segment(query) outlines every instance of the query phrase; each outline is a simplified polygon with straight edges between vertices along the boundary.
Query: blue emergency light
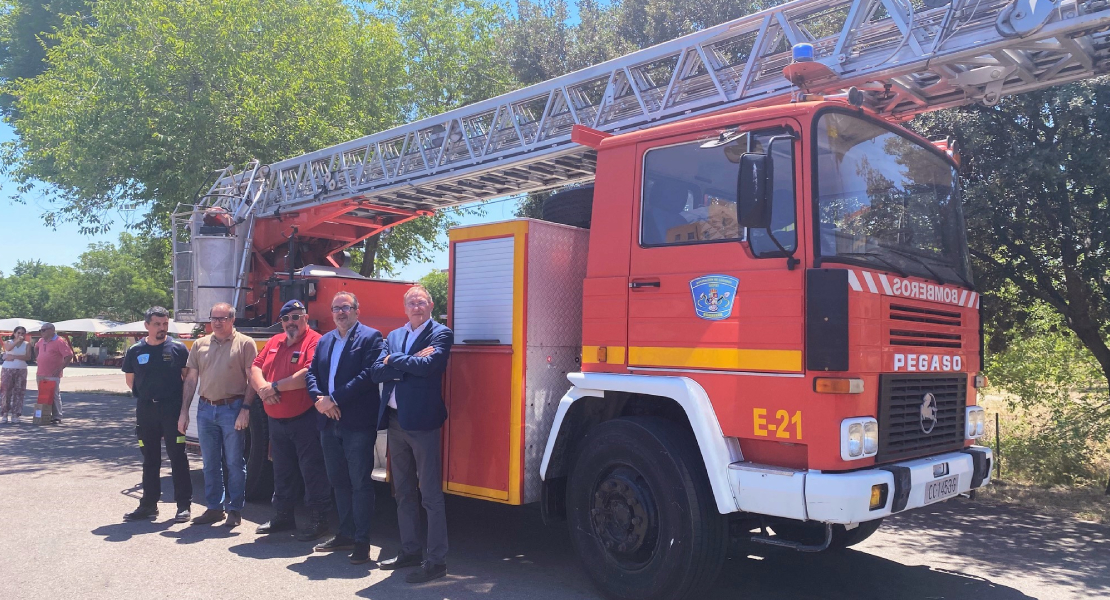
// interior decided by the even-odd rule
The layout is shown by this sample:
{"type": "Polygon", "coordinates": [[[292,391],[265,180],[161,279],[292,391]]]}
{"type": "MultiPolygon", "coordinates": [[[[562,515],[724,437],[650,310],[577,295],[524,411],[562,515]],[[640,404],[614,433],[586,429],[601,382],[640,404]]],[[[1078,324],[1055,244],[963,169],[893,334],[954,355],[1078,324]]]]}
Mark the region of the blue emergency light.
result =
{"type": "Polygon", "coordinates": [[[792,54],[793,62],[812,62],[814,59],[814,48],[812,44],[808,43],[797,43],[792,48],[792,54]]]}

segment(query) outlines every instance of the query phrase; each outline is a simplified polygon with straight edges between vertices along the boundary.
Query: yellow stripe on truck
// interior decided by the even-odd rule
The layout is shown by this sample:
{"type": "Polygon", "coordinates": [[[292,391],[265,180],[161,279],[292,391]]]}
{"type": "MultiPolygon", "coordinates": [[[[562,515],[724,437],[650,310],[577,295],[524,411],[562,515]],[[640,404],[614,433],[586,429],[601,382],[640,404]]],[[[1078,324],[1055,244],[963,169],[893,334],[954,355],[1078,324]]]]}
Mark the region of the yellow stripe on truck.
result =
{"type": "Polygon", "coordinates": [[[794,350],[773,350],[714,348],[637,347],[629,347],[629,365],[641,366],[762,371],[802,371],[802,352],[794,350]]]}

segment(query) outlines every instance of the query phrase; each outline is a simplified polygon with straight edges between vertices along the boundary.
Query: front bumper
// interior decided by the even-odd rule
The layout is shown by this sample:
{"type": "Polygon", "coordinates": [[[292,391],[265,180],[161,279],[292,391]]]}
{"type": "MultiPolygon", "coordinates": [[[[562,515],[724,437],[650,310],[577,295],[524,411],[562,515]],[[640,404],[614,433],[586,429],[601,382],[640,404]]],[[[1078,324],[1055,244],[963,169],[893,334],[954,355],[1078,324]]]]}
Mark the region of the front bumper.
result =
{"type": "Polygon", "coordinates": [[[990,448],[973,446],[965,450],[874,467],[847,473],[825,473],[818,471],[798,471],[745,463],[730,464],[729,477],[739,510],[773,516],[840,524],[859,523],[885,517],[895,513],[925,506],[927,489],[932,482],[957,476],[956,493],[945,497],[947,499],[989,483],[993,456],[990,448]],[[888,492],[885,505],[871,511],[870,502],[872,486],[886,483],[888,492]]]}

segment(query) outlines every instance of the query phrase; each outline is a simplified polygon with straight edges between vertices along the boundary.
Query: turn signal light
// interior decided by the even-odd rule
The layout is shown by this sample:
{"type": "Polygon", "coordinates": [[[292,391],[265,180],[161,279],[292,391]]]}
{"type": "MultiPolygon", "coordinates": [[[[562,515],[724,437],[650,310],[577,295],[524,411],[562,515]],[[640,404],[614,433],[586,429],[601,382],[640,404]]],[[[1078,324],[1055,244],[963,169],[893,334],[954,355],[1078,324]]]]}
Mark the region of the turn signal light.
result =
{"type": "Polygon", "coordinates": [[[888,494],[888,487],[886,483],[873,485],[871,489],[870,502],[870,506],[869,510],[878,510],[885,507],[888,494]]]}
{"type": "Polygon", "coordinates": [[[602,363],[607,363],[607,346],[602,346],[597,348],[597,362],[602,363]]]}
{"type": "Polygon", "coordinates": [[[846,378],[833,378],[819,377],[814,379],[814,391],[818,393],[839,394],[856,394],[863,393],[864,389],[864,383],[862,379],[846,378]]]}
{"type": "Polygon", "coordinates": [[[983,388],[989,386],[989,381],[986,375],[982,374],[979,374],[974,377],[974,388],[983,388]]]}

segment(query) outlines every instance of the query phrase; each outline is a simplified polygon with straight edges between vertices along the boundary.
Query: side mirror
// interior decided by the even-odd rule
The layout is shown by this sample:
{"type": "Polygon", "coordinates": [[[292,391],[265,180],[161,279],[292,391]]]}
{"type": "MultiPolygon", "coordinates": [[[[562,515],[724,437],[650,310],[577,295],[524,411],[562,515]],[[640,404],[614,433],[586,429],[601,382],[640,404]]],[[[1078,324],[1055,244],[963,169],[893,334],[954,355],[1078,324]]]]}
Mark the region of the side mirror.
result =
{"type": "Polygon", "coordinates": [[[746,153],[740,157],[737,191],[738,207],[737,205],[739,225],[747,228],[762,229],[769,227],[771,222],[772,160],[770,156],[764,154],[746,153]]]}

